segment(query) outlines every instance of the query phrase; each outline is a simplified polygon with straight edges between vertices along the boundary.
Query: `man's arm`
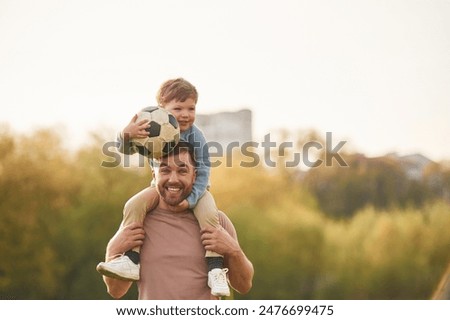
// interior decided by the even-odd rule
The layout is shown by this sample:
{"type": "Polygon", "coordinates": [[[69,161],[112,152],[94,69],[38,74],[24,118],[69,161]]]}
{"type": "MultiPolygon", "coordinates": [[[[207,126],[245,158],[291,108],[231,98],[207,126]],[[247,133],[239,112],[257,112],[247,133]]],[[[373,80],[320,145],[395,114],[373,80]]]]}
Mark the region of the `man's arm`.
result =
{"type": "MultiPolygon", "coordinates": [[[[119,229],[107,245],[105,261],[109,261],[129,250],[137,246],[142,246],[145,235],[144,230],[141,224],[133,223],[128,226],[119,229]]],[[[130,281],[126,281],[103,276],[103,279],[107,287],[107,291],[113,298],[118,299],[125,295],[133,283],[130,281]]]]}
{"type": "Polygon", "coordinates": [[[218,253],[224,256],[225,265],[229,268],[228,276],[232,287],[238,292],[242,294],[245,294],[249,292],[252,286],[252,281],[254,273],[254,269],[252,264],[246,256],[240,246],[237,240],[230,235],[223,227],[216,228],[212,227],[207,227],[201,230],[201,237],[205,250],[210,250],[218,253]]]}

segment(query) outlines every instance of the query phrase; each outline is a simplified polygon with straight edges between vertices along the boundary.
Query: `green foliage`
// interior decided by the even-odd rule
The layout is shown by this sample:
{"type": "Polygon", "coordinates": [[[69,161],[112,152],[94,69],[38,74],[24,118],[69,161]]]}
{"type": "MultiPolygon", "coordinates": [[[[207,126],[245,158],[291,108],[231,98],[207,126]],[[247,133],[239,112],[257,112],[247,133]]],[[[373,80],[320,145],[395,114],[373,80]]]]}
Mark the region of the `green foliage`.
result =
{"type": "MultiPolygon", "coordinates": [[[[337,189],[328,189],[329,195],[319,195],[310,189],[310,185],[297,180],[293,172],[269,171],[262,167],[248,168],[222,166],[214,169],[212,175],[212,192],[220,208],[229,215],[236,227],[241,245],[255,267],[254,285],[250,293],[244,296],[236,294],[235,299],[428,299],[450,259],[450,205],[443,201],[403,202],[402,206],[388,206],[401,198],[392,199],[391,191],[402,186],[402,175],[397,175],[395,166],[385,163],[375,171],[355,166],[346,171],[339,171],[339,176],[351,196],[357,198],[361,190],[372,190],[378,173],[389,175],[371,200],[351,206],[340,204],[338,212],[348,219],[335,219],[326,214],[327,202],[339,203],[339,196],[344,195],[337,189]],[[358,176],[365,169],[367,174],[358,176]]],[[[3,257],[0,261],[0,298],[31,299],[110,299],[100,275],[95,271],[96,264],[104,259],[105,246],[120,224],[122,208],[127,199],[149,183],[150,175],[148,168],[107,168],[100,165],[105,156],[100,152],[104,141],[94,136],[91,143],[75,153],[66,150],[60,137],[51,131],[41,129],[28,136],[17,136],[7,131],[0,132],[0,251],[3,257]]],[[[137,298],[136,286],[125,298],[137,298]]],[[[432,187],[438,190],[448,181],[444,179],[432,187]]],[[[327,182],[327,173],[314,177],[327,182]]],[[[434,169],[427,176],[432,177],[440,170],[434,169]]]]}
{"type": "Polygon", "coordinates": [[[0,210],[2,218],[0,224],[0,250],[5,258],[0,263],[0,297],[8,297],[18,299],[82,299],[107,297],[101,279],[95,270],[96,264],[103,259],[106,243],[115,231],[120,222],[123,205],[127,198],[143,187],[147,178],[121,168],[107,169],[101,166],[101,141],[94,139],[94,146],[88,147],[75,154],[64,149],[60,138],[52,132],[44,130],[29,136],[14,137],[8,132],[3,133],[0,138],[1,161],[0,166],[0,210]]]}
{"type": "Polygon", "coordinates": [[[365,299],[428,299],[450,257],[450,237],[446,229],[450,224],[449,205],[441,203],[436,203],[418,210],[411,209],[386,212],[380,212],[370,208],[361,211],[351,220],[343,222],[334,222],[328,226],[326,233],[329,246],[327,256],[327,266],[323,272],[329,277],[326,291],[321,291],[318,297],[326,299],[344,298],[365,299]]]}
{"type": "Polygon", "coordinates": [[[317,202],[307,189],[294,180],[275,176],[261,168],[217,168],[213,173],[213,193],[219,206],[230,216],[236,227],[241,245],[255,266],[254,287],[248,295],[236,297],[240,299],[425,299],[429,298],[450,258],[450,205],[439,201],[419,209],[409,208],[384,211],[370,207],[357,212],[353,217],[346,220],[336,220],[321,213],[317,202]]]}
{"type": "Polygon", "coordinates": [[[372,206],[378,209],[388,209],[398,207],[406,208],[411,205],[418,207],[436,198],[437,193],[431,191],[429,183],[408,178],[400,163],[388,157],[369,158],[359,155],[346,155],[345,158],[349,166],[345,167],[334,166],[330,167],[323,166],[314,168],[307,172],[304,182],[318,200],[322,211],[333,217],[342,218],[347,218],[367,206],[372,206]]]}

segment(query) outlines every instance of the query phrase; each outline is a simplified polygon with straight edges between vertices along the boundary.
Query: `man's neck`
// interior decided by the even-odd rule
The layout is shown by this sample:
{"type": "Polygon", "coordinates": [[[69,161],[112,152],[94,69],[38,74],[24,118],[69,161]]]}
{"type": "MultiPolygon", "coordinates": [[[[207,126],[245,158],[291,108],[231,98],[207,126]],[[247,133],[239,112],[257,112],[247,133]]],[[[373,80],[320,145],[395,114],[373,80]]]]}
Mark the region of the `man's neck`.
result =
{"type": "Polygon", "coordinates": [[[167,211],[169,211],[175,214],[176,213],[183,213],[187,211],[189,211],[188,210],[180,206],[176,205],[175,206],[167,204],[164,200],[160,198],[159,204],[158,204],[157,208],[167,211]]]}

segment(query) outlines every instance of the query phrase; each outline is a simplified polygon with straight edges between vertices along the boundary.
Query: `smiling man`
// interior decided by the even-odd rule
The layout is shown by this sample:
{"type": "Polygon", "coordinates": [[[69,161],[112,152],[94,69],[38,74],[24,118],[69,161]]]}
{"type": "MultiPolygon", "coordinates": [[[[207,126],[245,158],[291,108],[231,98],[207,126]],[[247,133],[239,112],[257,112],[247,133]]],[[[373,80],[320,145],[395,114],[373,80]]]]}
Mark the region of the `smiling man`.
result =
{"type": "Polygon", "coordinates": [[[159,168],[157,169],[158,175],[156,180],[157,184],[156,185],[158,193],[163,200],[164,200],[159,208],[178,211],[178,205],[190,194],[196,176],[195,167],[191,156],[189,153],[188,148],[186,152],[179,153],[171,157],[164,158],[159,164],[159,168]]]}
{"type": "MultiPolygon", "coordinates": [[[[206,250],[212,250],[223,255],[225,267],[228,268],[228,279],[232,288],[245,295],[251,288],[254,270],[252,265],[240,247],[234,226],[225,214],[221,212],[219,216],[220,228],[208,227],[202,230],[191,210],[187,210],[179,205],[190,193],[196,177],[196,164],[193,154],[192,146],[188,143],[180,142],[171,154],[160,159],[158,168],[154,173],[157,191],[160,196],[158,207],[146,216],[143,226],[135,223],[120,229],[107,245],[106,262],[137,245],[142,245],[140,279],[138,283],[139,299],[158,299],[171,300],[186,299],[190,300],[199,299],[219,299],[212,295],[207,283],[208,277],[208,269],[204,258],[206,250]]],[[[111,278],[103,276],[109,294],[115,298],[121,298],[129,289],[133,282],[111,278]]]]}

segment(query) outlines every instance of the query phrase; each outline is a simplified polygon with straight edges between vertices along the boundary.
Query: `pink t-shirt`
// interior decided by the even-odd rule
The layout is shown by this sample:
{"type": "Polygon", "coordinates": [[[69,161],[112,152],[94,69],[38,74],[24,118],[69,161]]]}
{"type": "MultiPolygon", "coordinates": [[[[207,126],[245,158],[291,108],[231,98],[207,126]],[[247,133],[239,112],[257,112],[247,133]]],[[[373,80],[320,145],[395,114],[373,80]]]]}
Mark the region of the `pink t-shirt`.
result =
{"type": "MultiPolygon", "coordinates": [[[[200,227],[193,213],[189,210],[182,213],[173,213],[159,208],[146,215],[144,222],[144,227],[146,234],[145,240],[141,249],[140,258],[141,262],[140,279],[138,283],[139,299],[162,300],[201,300],[218,299],[211,295],[207,282],[207,266],[205,256],[205,251],[200,239],[200,227]]],[[[233,238],[237,239],[235,229],[228,217],[220,211],[219,221],[222,226],[233,238]]]]}

